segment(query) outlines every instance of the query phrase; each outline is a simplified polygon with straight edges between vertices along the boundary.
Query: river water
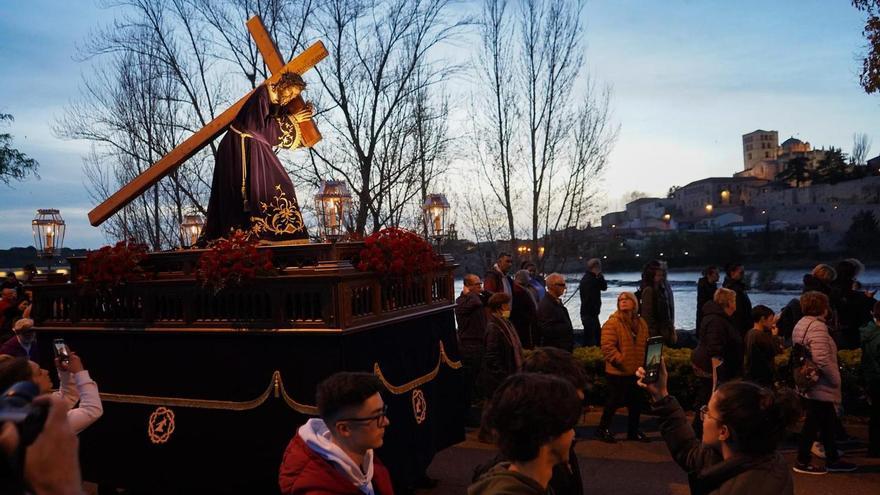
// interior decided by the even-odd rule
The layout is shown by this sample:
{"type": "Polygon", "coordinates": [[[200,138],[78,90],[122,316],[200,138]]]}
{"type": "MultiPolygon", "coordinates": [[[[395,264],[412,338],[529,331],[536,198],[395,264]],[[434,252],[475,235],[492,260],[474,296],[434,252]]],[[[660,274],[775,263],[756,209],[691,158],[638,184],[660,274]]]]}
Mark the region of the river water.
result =
{"type": "MultiPolygon", "coordinates": [[[[698,271],[671,271],[668,277],[674,292],[675,318],[676,329],[694,329],[696,314],[696,284],[701,275],[698,271]]],[[[793,269],[781,270],[777,272],[777,282],[788,285],[795,285],[799,288],[774,291],[764,291],[752,290],[748,292],[752,305],[764,304],[777,312],[792,299],[800,295],[803,276],[810,271],[806,268],[802,270],[793,269]]],[[[616,307],[617,296],[623,291],[636,291],[641,276],[640,272],[611,272],[604,274],[608,285],[608,290],[602,293],[602,302],[600,321],[604,323],[616,307]]],[[[580,293],[575,294],[583,274],[566,273],[567,289],[563,299],[568,310],[575,328],[582,328],[580,317],[580,293]]],[[[867,269],[859,278],[865,289],[880,289],[880,269],[867,269]]],[[[460,294],[463,284],[460,278],[455,281],[456,295],[460,294]]]]}

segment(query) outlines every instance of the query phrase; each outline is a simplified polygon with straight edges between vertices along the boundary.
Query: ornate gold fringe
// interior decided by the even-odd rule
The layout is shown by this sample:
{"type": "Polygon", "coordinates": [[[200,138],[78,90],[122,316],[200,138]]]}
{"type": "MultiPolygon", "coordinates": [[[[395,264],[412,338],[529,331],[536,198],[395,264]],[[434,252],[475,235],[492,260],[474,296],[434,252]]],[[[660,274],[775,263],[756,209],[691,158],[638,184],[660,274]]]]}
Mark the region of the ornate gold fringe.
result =
{"type": "MultiPolygon", "coordinates": [[[[255,399],[247,401],[228,401],[135,395],[108,393],[100,393],[101,399],[108,402],[135,404],[142,405],[240,411],[250,410],[262,405],[273,393],[276,398],[282,398],[287,405],[294,410],[303,414],[315,416],[319,413],[316,406],[299,403],[288,394],[283,384],[280,371],[276,370],[273,374],[270,383],[264,392],[255,399]]],[[[379,363],[374,363],[374,372],[389,391],[396,395],[400,395],[410,391],[433,380],[439,372],[440,366],[444,364],[452,369],[458,369],[462,367],[461,361],[452,361],[447,355],[442,340],[439,344],[440,354],[436,366],[428,373],[416,379],[399,386],[389,383],[382,373],[379,363]]]]}

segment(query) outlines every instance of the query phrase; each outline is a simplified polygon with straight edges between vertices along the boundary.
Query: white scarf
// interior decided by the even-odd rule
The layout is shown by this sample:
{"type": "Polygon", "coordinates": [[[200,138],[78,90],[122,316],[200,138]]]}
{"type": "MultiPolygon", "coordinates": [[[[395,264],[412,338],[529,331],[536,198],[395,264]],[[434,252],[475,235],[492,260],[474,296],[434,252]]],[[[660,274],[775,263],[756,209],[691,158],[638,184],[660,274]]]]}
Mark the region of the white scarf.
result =
{"type": "Polygon", "coordinates": [[[373,449],[368,450],[364,457],[364,467],[359,466],[337,445],[332,440],[331,434],[323,419],[314,418],[309,420],[298,429],[298,434],[304,441],[306,445],[330,463],[366,495],[375,495],[372,483],[373,471],[373,449]]]}

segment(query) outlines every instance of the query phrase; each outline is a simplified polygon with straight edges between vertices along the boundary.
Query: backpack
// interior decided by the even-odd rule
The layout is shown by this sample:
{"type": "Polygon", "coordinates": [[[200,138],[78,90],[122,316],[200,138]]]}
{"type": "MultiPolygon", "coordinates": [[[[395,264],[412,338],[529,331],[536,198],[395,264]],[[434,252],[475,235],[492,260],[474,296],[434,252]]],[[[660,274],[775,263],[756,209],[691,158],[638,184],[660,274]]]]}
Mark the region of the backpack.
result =
{"type": "Polygon", "coordinates": [[[811,352],[805,345],[805,340],[806,334],[813,322],[808,326],[804,333],[804,338],[801,343],[795,343],[792,348],[791,357],[791,364],[794,382],[797,388],[800,392],[807,392],[818,382],[820,373],[818,368],[812,360],[811,352]]]}

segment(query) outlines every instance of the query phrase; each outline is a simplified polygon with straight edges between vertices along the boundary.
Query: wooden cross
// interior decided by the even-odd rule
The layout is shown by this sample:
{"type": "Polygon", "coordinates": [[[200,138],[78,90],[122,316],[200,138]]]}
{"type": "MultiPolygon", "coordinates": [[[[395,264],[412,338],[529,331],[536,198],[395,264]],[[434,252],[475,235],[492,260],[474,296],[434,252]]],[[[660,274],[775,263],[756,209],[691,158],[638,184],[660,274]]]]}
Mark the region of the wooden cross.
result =
{"type": "MultiPolygon", "coordinates": [[[[252,90],[201,129],[185,140],[158,161],[95,208],[88,215],[91,225],[98,226],[206,146],[231,124],[244,104],[255,90],[252,90]]],[[[271,74],[263,84],[270,84],[276,82],[284,72],[293,72],[301,75],[313,67],[329,54],[321,41],[313,44],[286,64],[283,64],[281,56],[259,17],[255,16],[247,21],[247,26],[271,74]]],[[[321,136],[311,120],[300,123],[299,127],[303,144],[309,148],[320,140],[321,136]]],[[[289,104],[294,112],[306,107],[302,97],[298,97],[289,104]]]]}

